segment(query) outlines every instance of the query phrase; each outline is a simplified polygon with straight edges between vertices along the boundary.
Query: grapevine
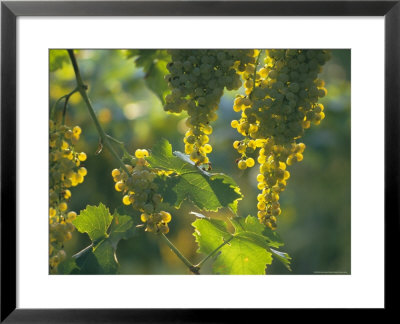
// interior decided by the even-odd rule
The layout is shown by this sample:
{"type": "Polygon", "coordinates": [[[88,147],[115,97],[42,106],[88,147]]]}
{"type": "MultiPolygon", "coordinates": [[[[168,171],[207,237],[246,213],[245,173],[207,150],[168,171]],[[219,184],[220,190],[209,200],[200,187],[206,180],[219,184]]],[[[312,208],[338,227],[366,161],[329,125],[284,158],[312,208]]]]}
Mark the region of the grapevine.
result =
{"type": "Polygon", "coordinates": [[[49,148],[50,170],[49,192],[50,198],[49,214],[50,238],[49,264],[51,273],[88,273],[109,274],[118,273],[120,267],[117,250],[120,241],[143,235],[166,245],[192,274],[201,274],[206,262],[213,263],[212,272],[220,274],[264,274],[273,260],[278,260],[290,271],[291,256],[280,250],[283,243],[276,231],[278,218],[282,214],[281,197],[291,176],[290,166],[303,161],[306,146],[303,142],[305,131],[313,125],[319,125],[325,117],[325,109],[320,100],[328,94],[320,74],[332,55],[326,50],[280,49],[192,49],[172,49],[168,50],[125,50],[120,52],[135,60],[136,67],[143,70],[146,85],[162,101],[163,116],[183,114],[186,118],[180,131],[183,136],[183,152],[174,151],[171,143],[164,138],[158,138],[152,146],[139,145],[121,141],[108,134],[97,116],[96,97],[92,102],[74,49],[52,53],[59,69],[61,64],[70,64],[74,75],[75,87],[57,100],[50,111],[49,148]],[[88,156],[76,148],[82,132],[81,127],[69,125],[75,114],[69,115],[69,109],[78,109],[78,105],[69,107],[70,97],[76,93],[80,95],[84,109],[92,121],[99,140],[92,147],[98,161],[102,161],[103,147],[113,159],[112,165],[107,172],[114,182],[113,196],[118,197],[113,211],[101,202],[78,211],[71,210],[70,201],[75,187],[83,183],[90,167],[85,162],[88,156]],[[237,204],[247,197],[231,175],[215,171],[215,163],[212,169],[213,135],[219,124],[234,130],[241,137],[229,142],[229,149],[237,155],[235,166],[239,176],[257,165],[258,171],[252,181],[259,191],[254,205],[254,215],[243,215],[237,204]],[[171,240],[183,202],[191,208],[196,208],[192,239],[199,246],[197,251],[205,257],[192,263],[171,240]],[[66,254],[64,244],[77,232],[87,235],[92,243],[72,255],[66,254]],[[228,110],[238,116],[224,124],[224,120],[219,119],[221,102],[227,93],[235,97],[228,110]],[[213,217],[222,210],[229,210],[229,217],[213,217]],[[58,112],[57,107],[64,100],[63,112],[58,112]],[[61,59],[57,55],[68,57],[61,59]]]}
{"type": "Polygon", "coordinates": [[[70,240],[75,227],[72,223],[76,218],[77,215],[75,211],[68,211],[68,202],[72,195],[70,189],[82,183],[87,174],[87,170],[81,163],[86,160],[86,153],[75,151],[75,145],[79,140],[82,129],[78,126],[71,128],[66,125],[56,124],[51,119],[50,124],[50,150],[49,154],[50,160],[50,178],[49,185],[50,205],[49,210],[50,222],[50,232],[49,263],[51,272],[57,272],[57,265],[67,257],[63,247],[64,242],[70,240]]]}
{"type": "Polygon", "coordinates": [[[114,169],[111,174],[115,183],[115,190],[124,193],[122,200],[124,205],[130,205],[136,210],[142,213],[140,217],[141,221],[145,224],[145,230],[151,232],[167,234],[169,230],[168,224],[171,220],[171,214],[160,209],[163,198],[157,191],[158,187],[154,182],[155,177],[165,174],[163,171],[151,168],[145,158],[149,156],[148,150],[143,149],[136,149],[134,158],[129,159],[130,164],[125,165],[129,173],[127,173],[123,170],[119,169],[114,169]]]}
{"type": "Polygon", "coordinates": [[[213,130],[210,124],[218,118],[217,111],[220,99],[223,94],[224,87],[228,90],[237,90],[242,85],[238,71],[245,70],[248,64],[254,63],[256,51],[252,50],[170,50],[172,60],[167,66],[170,73],[165,77],[172,92],[165,97],[166,102],[164,109],[169,112],[179,113],[185,110],[190,115],[185,124],[190,128],[185,135],[184,141],[185,145],[185,153],[190,155],[191,160],[198,164],[209,164],[208,154],[212,152],[212,147],[209,143],[209,136],[213,130]]]}
{"type": "Polygon", "coordinates": [[[240,96],[235,99],[233,109],[237,112],[241,111],[241,120],[233,120],[231,126],[244,136],[243,141],[236,141],[232,144],[241,156],[238,162],[239,170],[254,166],[254,161],[251,157],[247,159],[247,154],[252,153],[258,149],[259,174],[257,175],[258,187],[261,191],[257,198],[258,216],[260,221],[272,229],[276,228],[276,217],[281,214],[279,199],[280,194],[285,190],[290,174],[286,167],[303,160],[303,154],[306,144],[297,142],[312,123],[318,125],[325,117],[323,105],[318,103],[318,98],[324,97],[328,91],[324,88],[324,81],[318,78],[318,74],[329,57],[329,52],[322,50],[268,50],[265,59],[265,63],[259,71],[255,65],[249,65],[247,71],[241,75],[245,80],[246,96],[240,96]]]}

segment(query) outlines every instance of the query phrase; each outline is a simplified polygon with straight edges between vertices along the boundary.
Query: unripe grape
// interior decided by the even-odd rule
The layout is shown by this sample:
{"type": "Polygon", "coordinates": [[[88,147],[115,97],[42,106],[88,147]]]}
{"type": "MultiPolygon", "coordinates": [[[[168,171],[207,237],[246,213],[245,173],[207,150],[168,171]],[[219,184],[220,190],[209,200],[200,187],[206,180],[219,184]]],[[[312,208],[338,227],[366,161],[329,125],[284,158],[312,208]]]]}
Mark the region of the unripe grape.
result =
{"type": "Polygon", "coordinates": [[[262,174],[258,174],[257,177],[257,181],[259,182],[263,182],[264,180],[264,175],[262,174]]]}
{"type": "Polygon", "coordinates": [[[152,198],[153,201],[156,205],[161,203],[163,199],[161,195],[159,194],[154,194],[152,198]]]}
{"type": "Polygon", "coordinates": [[[245,163],[246,163],[246,166],[249,167],[253,167],[255,163],[253,158],[248,158],[245,163]]]}
{"type": "Polygon", "coordinates": [[[82,152],[78,154],[78,159],[83,162],[84,161],[88,158],[87,157],[86,153],[82,152]]]}
{"type": "Polygon", "coordinates": [[[113,169],[111,174],[112,174],[113,177],[116,177],[120,175],[120,170],[118,169],[113,169]]]}
{"type": "Polygon", "coordinates": [[[284,174],[284,180],[286,180],[290,178],[290,174],[288,170],[287,172],[285,169],[284,174]]]}
{"type": "Polygon", "coordinates": [[[125,185],[123,181],[118,181],[115,185],[115,190],[118,191],[122,191],[125,187],[125,185]]]}
{"type": "Polygon", "coordinates": [[[66,254],[64,250],[59,250],[61,251],[58,251],[57,255],[60,261],[61,262],[65,260],[66,258],[66,254]]]}
{"type": "Polygon", "coordinates": [[[296,153],[295,156],[297,161],[299,162],[303,160],[303,155],[300,153],[296,153]]]}
{"type": "Polygon", "coordinates": [[[281,209],[279,208],[275,208],[277,209],[272,209],[272,215],[275,216],[279,216],[281,213],[281,209]]]}
{"type": "Polygon", "coordinates": [[[205,153],[211,153],[212,151],[212,146],[208,144],[206,144],[205,146],[204,144],[204,149],[205,153]]]}
{"type": "Polygon", "coordinates": [[[209,135],[212,133],[212,127],[209,125],[207,125],[203,130],[204,134],[209,135]]]}
{"type": "Polygon", "coordinates": [[[56,216],[56,210],[54,208],[50,207],[49,212],[49,216],[52,217],[56,216]]]}
{"type": "Polygon", "coordinates": [[[266,208],[266,204],[263,202],[259,202],[257,205],[258,210],[264,210],[266,208]]]}
{"type": "Polygon", "coordinates": [[[71,191],[67,189],[64,191],[64,197],[65,199],[69,199],[71,196],[71,191]]]}
{"type": "Polygon", "coordinates": [[[290,166],[295,162],[293,158],[293,156],[289,156],[286,161],[286,164],[290,166]]]}
{"type": "Polygon", "coordinates": [[[61,148],[63,150],[67,150],[69,147],[68,143],[66,141],[62,141],[61,148]]]}
{"type": "Polygon", "coordinates": [[[261,219],[265,218],[266,214],[267,213],[263,210],[259,210],[261,211],[258,211],[257,215],[259,219],[261,219]]]}
{"type": "Polygon", "coordinates": [[[164,107],[165,110],[174,112],[178,106],[187,111],[189,116],[187,125],[193,133],[194,139],[185,135],[185,142],[194,146],[185,146],[185,152],[197,165],[208,162],[207,151],[203,150],[201,156],[196,156],[193,152],[201,151],[207,142],[202,135],[210,135],[212,132],[212,128],[209,123],[216,120],[218,116],[216,113],[221,96],[225,87],[229,90],[238,89],[241,85],[239,74],[240,72],[236,70],[236,62],[244,60],[247,62],[240,65],[244,71],[249,63],[254,63],[255,59],[250,54],[252,50],[170,50],[172,61],[166,66],[170,73],[166,79],[173,94],[164,107]],[[174,90],[179,88],[179,92],[174,90]]]}
{"type": "Polygon", "coordinates": [[[135,157],[140,159],[141,158],[145,157],[144,156],[144,155],[141,149],[137,149],[135,152],[135,157]]]}
{"type": "Polygon", "coordinates": [[[67,205],[65,202],[63,202],[59,204],[59,210],[62,211],[66,211],[68,206],[67,205]]]}
{"type": "Polygon", "coordinates": [[[163,211],[160,212],[162,219],[162,221],[166,223],[169,223],[171,220],[171,214],[167,212],[163,211]]]}
{"type": "Polygon", "coordinates": [[[238,163],[238,165],[239,169],[243,170],[247,168],[247,164],[246,161],[242,160],[241,159],[238,163]]]}
{"type": "Polygon", "coordinates": [[[141,221],[145,223],[149,219],[149,215],[145,213],[142,213],[140,219],[141,217],[141,221]]]}
{"type": "Polygon", "coordinates": [[[125,197],[124,195],[122,201],[124,205],[130,205],[131,203],[129,195],[125,195],[125,197]]]}
{"type": "Polygon", "coordinates": [[[71,222],[76,219],[77,215],[76,212],[72,211],[70,211],[67,215],[67,219],[70,223],[71,222]]]}
{"type": "Polygon", "coordinates": [[[80,135],[82,131],[80,127],[79,126],[75,126],[73,129],[73,134],[78,135],[80,135]]]}

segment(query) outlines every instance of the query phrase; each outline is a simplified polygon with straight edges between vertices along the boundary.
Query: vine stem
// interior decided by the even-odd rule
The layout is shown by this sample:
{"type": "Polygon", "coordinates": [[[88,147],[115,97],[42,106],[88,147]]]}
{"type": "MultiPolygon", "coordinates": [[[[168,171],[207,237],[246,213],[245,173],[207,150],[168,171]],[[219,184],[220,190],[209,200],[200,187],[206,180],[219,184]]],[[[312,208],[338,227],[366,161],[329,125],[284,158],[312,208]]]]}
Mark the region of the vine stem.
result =
{"type": "Polygon", "coordinates": [[[197,264],[197,266],[193,265],[190,261],[186,259],[183,255],[175,246],[164,234],[160,234],[160,238],[165,242],[178,257],[189,269],[192,273],[199,275],[200,274],[199,272],[200,268],[197,264]]]}
{"type": "MultiPolygon", "coordinates": [[[[55,111],[57,106],[60,101],[64,99],[68,102],[70,96],[79,90],[77,89],[79,88],[75,88],[74,90],[69,93],[65,95],[64,95],[57,100],[50,109],[50,119],[54,120],[55,111]]],[[[65,105],[64,108],[65,110],[65,105]]]]}
{"type": "Polygon", "coordinates": [[[50,110],[50,119],[54,120],[54,116],[56,108],[58,104],[62,99],[66,98],[67,95],[65,95],[63,96],[58,99],[57,100],[51,107],[50,110]]]}
{"type": "Polygon", "coordinates": [[[124,154],[129,155],[129,153],[125,148],[125,144],[122,142],[118,140],[107,134],[106,133],[107,138],[111,141],[119,145],[122,150],[124,154]]]}
{"type": "Polygon", "coordinates": [[[89,251],[90,251],[90,250],[94,245],[93,243],[83,249],[72,256],[72,258],[78,259],[76,258],[78,258],[89,251]]]}
{"type": "MultiPolygon", "coordinates": [[[[88,109],[90,115],[95,124],[97,130],[101,139],[101,143],[104,144],[114,157],[119,163],[123,170],[128,174],[130,174],[123,162],[119,157],[112,146],[110,140],[120,145],[123,145],[123,143],[113,138],[104,132],[97,118],[89,98],[87,94],[87,87],[84,83],[80,73],[79,67],[73,51],[72,49],[67,49],[74,70],[77,83],[77,87],[74,92],[78,91],[82,97],[88,109]]],[[[199,267],[194,266],[190,261],[186,259],[183,255],[165,235],[161,233],[160,238],[165,242],[184,264],[188,267],[191,272],[195,274],[199,274],[199,267]]],[[[75,259],[76,258],[85,253],[93,246],[91,245],[74,255],[75,259]]],[[[67,98],[68,95],[64,97],[67,98]]]]}
{"type": "MultiPolygon", "coordinates": [[[[82,78],[80,72],[73,50],[69,48],[68,53],[74,70],[77,83],[77,87],[70,93],[62,97],[66,99],[66,105],[70,96],[75,92],[79,92],[83,99],[88,109],[90,115],[95,125],[101,139],[102,144],[104,144],[118,162],[123,170],[128,174],[130,174],[123,162],[119,157],[112,146],[110,140],[120,145],[123,145],[123,143],[113,138],[109,135],[105,133],[100,124],[95,113],[87,93],[87,87],[84,83],[82,78]]],[[[167,244],[170,248],[177,256],[188,268],[192,273],[200,275],[199,271],[202,264],[206,261],[227,243],[235,237],[233,236],[227,240],[208,255],[197,265],[193,265],[175,246],[164,234],[159,234],[162,241],[167,244]]],[[[90,245],[73,256],[76,258],[87,252],[93,245],[90,245]]],[[[257,62],[258,65],[259,56],[257,62]]]]}
{"type": "Polygon", "coordinates": [[[62,116],[62,124],[65,124],[66,111],[67,109],[68,102],[70,98],[74,93],[78,92],[78,88],[75,88],[75,89],[65,96],[65,100],[64,105],[62,116]]]}
{"type": "Polygon", "coordinates": [[[74,53],[72,49],[67,49],[74,70],[77,83],[77,88],[85,103],[88,109],[90,115],[95,125],[101,139],[101,141],[107,148],[113,156],[118,162],[123,170],[129,175],[130,174],[128,170],[123,162],[115,151],[110,142],[109,143],[109,138],[102,128],[98,120],[91,103],[89,98],[87,94],[87,87],[84,83],[82,78],[80,72],[74,53]]]}

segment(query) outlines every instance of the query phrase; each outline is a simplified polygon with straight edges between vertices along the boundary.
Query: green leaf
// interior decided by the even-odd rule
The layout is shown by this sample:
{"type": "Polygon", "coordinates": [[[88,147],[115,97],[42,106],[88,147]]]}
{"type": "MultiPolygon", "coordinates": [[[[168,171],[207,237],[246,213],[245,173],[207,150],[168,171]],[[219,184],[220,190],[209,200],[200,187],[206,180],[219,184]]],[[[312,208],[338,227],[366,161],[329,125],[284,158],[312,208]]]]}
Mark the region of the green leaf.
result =
{"type": "Polygon", "coordinates": [[[108,237],[107,230],[113,218],[110,214],[108,209],[100,202],[99,206],[87,206],[85,210],[81,211],[79,216],[73,222],[73,223],[79,232],[88,234],[92,242],[96,243],[98,241],[108,237]]]}
{"type": "Polygon", "coordinates": [[[209,255],[219,247],[216,259],[213,266],[213,272],[221,274],[265,274],[266,268],[272,261],[274,256],[285,265],[290,271],[290,257],[285,253],[272,249],[271,246],[282,245],[281,241],[278,242],[265,235],[270,233],[264,231],[265,226],[259,223],[256,217],[249,216],[246,218],[234,218],[230,220],[234,228],[234,233],[229,232],[227,225],[224,221],[206,218],[197,219],[192,225],[195,228],[194,235],[199,247],[197,252],[209,255]]]}
{"type": "Polygon", "coordinates": [[[169,91],[168,85],[164,78],[168,71],[166,67],[167,62],[163,61],[155,61],[150,67],[144,78],[147,86],[160,100],[165,105],[165,101],[164,99],[166,95],[169,91]]]}
{"type": "Polygon", "coordinates": [[[73,258],[69,257],[64,261],[59,264],[57,270],[59,274],[70,274],[75,272],[80,269],[76,263],[76,260],[73,258]]]}
{"type": "Polygon", "coordinates": [[[49,66],[50,72],[54,72],[58,69],[62,68],[64,63],[69,62],[69,58],[68,53],[66,50],[55,50],[53,49],[49,51],[49,66]]]}
{"type": "Polygon", "coordinates": [[[198,252],[200,253],[209,254],[225,241],[231,237],[231,234],[228,232],[226,223],[222,220],[202,218],[197,220],[191,225],[195,227],[194,235],[199,246],[198,252]]]}
{"type": "Polygon", "coordinates": [[[148,49],[143,49],[139,51],[138,55],[135,61],[135,63],[138,67],[142,67],[145,73],[147,73],[153,64],[157,57],[158,50],[148,49]]]}
{"type": "Polygon", "coordinates": [[[72,274],[113,274],[117,273],[118,269],[118,263],[115,254],[115,250],[111,244],[107,239],[106,241],[99,244],[95,250],[90,250],[78,258],[76,259],[76,263],[79,268],[79,271],[73,271],[72,274]]]}
{"type": "Polygon", "coordinates": [[[268,251],[272,253],[274,257],[278,259],[287,269],[291,271],[290,264],[291,257],[286,253],[278,251],[272,248],[278,248],[284,244],[278,233],[261,224],[258,219],[249,215],[247,218],[238,218],[240,217],[230,219],[230,220],[234,227],[236,232],[241,236],[256,241],[261,245],[265,247],[268,251]]]}
{"type": "Polygon", "coordinates": [[[90,250],[86,253],[76,259],[76,263],[79,267],[79,271],[74,274],[117,274],[119,265],[115,254],[115,250],[116,251],[109,240],[105,240],[105,241],[98,245],[95,250],[90,250]]]}
{"type": "Polygon", "coordinates": [[[98,245],[96,248],[93,253],[96,259],[101,270],[99,273],[108,274],[114,274],[117,272],[118,268],[118,261],[115,254],[116,250],[112,244],[113,243],[109,240],[105,240],[105,241],[98,245]]]}
{"type": "Polygon", "coordinates": [[[76,259],[76,263],[79,267],[79,272],[75,274],[104,274],[104,273],[97,259],[91,249],[89,251],[78,258],[76,259]]]}
{"type": "Polygon", "coordinates": [[[139,49],[130,49],[132,50],[128,50],[124,51],[126,55],[126,58],[129,59],[138,55],[139,55],[141,50],[139,49]]]}
{"type": "Polygon", "coordinates": [[[214,264],[213,271],[220,274],[265,274],[266,266],[272,263],[272,258],[271,253],[248,239],[238,236],[227,244],[221,248],[221,255],[216,260],[214,264]]]}
{"type": "Polygon", "coordinates": [[[278,233],[261,224],[256,217],[249,216],[245,218],[238,217],[230,219],[235,229],[236,233],[241,233],[244,235],[248,235],[248,233],[252,233],[262,237],[266,240],[268,245],[271,247],[279,248],[279,247],[284,245],[284,244],[278,233]]]}
{"type": "Polygon", "coordinates": [[[125,215],[120,216],[116,210],[113,215],[113,222],[111,225],[110,230],[110,234],[109,239],[112,244],[115,248],[116,250],[117,245],[121,239],[127,239],[133,235],[135,227],[134,228],[134,223],[132,217],[125,215]]]}
{"type": "Polygon", "coordinates": [[[120,215],[116,210],[112,216],[106,207],[100,203],[99,206],[89,206],[84,210],[80,214],[73,223],[80,232],[88,234],[93,244],[92,248],[83,253],[77,258],[76,263],[79,268],[79,274],[112,274],[117,273],[119,265],[116,255],[116,251],[118,244],[121,239],[127,239],[133,235],[135,231],[134,221],[129,215],[120,215]]]}
{"type": "Polygon", "coordinates": [[[159,187],[158,191],[163,197],[165,202],[179,208],[183,200],[189,199],[198,207],[203,210],[216,211],[222,207],[229,207],[236,212],[237,203],[242,197],[240,190],[233,179],[222,173],[209,173],[196,166],[186,155],[180,152],[176,152],[172,153],[172,146],[167,140],[163,139],[153,146],[150,157],[146,159],[152,167],[174,172],[171,175],[159,177],[156,181],[159,187]]]}
{"type": "Polygon", "coordinates": [[[287,253],[278,251],[271,248],[269,249],[275,258],[276,258],[290,271],[292,271],[290,265],[291,259],[292,259],[287,253]]]}
{"type": "Polygon", "coordinates": [[[127,50],[127,58],[136,57],[135,62],[136,66],[143,68],[145,75],[144,79],[148,88],[153,91],[163,104],[165,104],[164,100],[165,96],[169,91],[168,85],[164,78],[168,71],[166,65],[170,61],[170,57],[166,50],[138,49],[140,50],[127,50]]]}

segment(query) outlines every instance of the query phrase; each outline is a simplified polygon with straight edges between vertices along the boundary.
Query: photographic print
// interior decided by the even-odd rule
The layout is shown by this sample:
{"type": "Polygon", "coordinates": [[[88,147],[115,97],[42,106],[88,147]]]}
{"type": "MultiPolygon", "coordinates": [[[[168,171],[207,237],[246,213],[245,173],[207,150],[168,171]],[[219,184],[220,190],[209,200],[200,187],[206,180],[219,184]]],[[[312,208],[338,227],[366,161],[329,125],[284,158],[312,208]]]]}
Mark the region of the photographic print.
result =
{"type": "Polygon", "coordinates": [[[283,275],[306,274],[351,274],[350,253],[350,216],[351,54],[350,49],[50,49],[49,55],[49,273],[56,275],[91,274],[283,275]]]}

